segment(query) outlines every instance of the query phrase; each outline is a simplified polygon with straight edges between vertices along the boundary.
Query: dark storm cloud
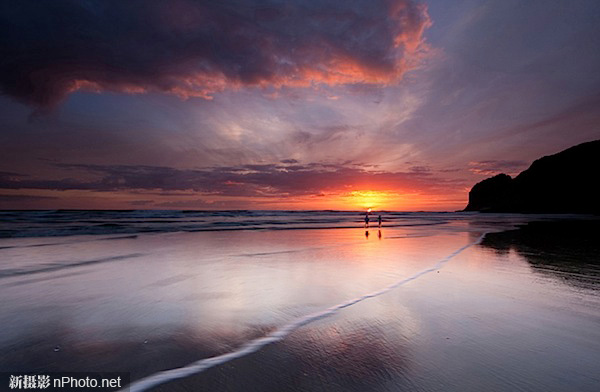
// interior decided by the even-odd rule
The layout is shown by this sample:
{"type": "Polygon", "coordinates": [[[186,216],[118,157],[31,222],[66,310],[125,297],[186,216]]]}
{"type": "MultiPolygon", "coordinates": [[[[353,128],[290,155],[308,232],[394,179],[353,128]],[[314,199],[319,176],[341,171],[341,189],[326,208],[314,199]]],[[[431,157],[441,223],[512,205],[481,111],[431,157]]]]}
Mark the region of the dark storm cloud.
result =
{"type": "Polygon", "coordinates": [[[141,1],[72,0],[40,1],[2,1],[0,8],[0,88],[3,93],[26,103],[39,106],[51,106],[78,88],[136,93],[155,91],[173,93],[183,97],[198,96],[207,98],[213,92],[246,86],[307,86],[312,84],[387,83],[397,80],[418,59],[423,30],[430,24],[425,8],[411,0],[391,0],[319,1],[301,0],[282,2],[271,0],[206,1],[198,0],[141,1]]]}
{"type": "Polygon", "coordinates": [[[11,194],[9,195],[0,195],[0,202],[13,202],[17,203],[24,202],[44,200],[54,200],[58,197],[45,196],[41,196],[21,194],[11,194]]]}
{"type": "Polygon", "coordinates": [[[323,190],[365,189],[426,190],[430,191],[445,190],[454,185],[463,185],[451,180],[446,180],[435,177],[428,171],[393,172],[369,171],[351,165],[319,164],[296,165],[292,166],[271,164],[259,165],[246,165],[226,167],[215,167],[203,169],[181,169],[152,166],[93,165],[60,164],[55,166],[74,171],[74,175],[86,178],[95,177],[91,180],[78,180],[70,178],[57,180],[43,180],[31,179],[26,176],[0,176],[0,189],[88,190],[99,191],[153,191],[158,190],[167,192],[190,191],[216,195],[233,196],[269,196],[318,194],[323,190]]]}
{"type": "Polygon", "coordinates": [[[36,208],[36,206],[39,206],[39,203],[52,202],[59,200],[59,197],[45,196],[36,195],[20,194],[0,194],[0,210],[5,209],[25,209],[36,208]]]}

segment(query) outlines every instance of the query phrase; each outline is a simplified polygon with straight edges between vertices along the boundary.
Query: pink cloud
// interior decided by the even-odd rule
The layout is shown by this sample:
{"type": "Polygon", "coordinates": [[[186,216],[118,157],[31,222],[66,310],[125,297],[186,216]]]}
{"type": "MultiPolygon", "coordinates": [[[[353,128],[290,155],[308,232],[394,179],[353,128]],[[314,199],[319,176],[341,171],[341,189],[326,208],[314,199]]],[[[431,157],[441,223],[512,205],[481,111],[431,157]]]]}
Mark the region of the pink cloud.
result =
{"type": "Polygon", "coordinates": [[[53,105],[76,90],[124,92],[129,94],[155,92],[174,94],[184,98],[199,97],[210,99],[215,92],[246,87],[308,87],[317,85],[364,84],[394,84],[409,70],[417,66],[427,49],[423,42],[423,32],[431,23],[425,7],[411,0],[392,0],[344,2],[337,1],[269,3],[243,0],[234,6],[222,2],[179,0],[151,2],[122,2],[110,5],[102,1],[81,2],[77,1],[41,2],[33,10],[24,3],[17,3],[0,18],[8,33],[3,40],[4,60],[0,66],[0,88],[2,92],[24,102],[41,107],[53,105]]]}

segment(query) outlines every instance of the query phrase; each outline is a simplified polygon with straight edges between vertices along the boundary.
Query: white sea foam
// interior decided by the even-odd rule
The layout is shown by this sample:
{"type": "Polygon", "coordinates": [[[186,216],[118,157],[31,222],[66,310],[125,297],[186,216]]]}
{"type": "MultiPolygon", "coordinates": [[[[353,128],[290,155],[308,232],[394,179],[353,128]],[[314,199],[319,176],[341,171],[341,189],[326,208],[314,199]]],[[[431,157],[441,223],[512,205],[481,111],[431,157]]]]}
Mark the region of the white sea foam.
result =
{"type": "Polygon", "coordinates": [[[417,279],[422,276],[440,269],[453,258],[465,250],[481,242],[487,233],[483,233],[477,240],[460,248],[439,261],[431,267],[376,291],[347,301],[324,310],[297,319],[278,328],[264,337],[252,340],[242,345],[239,349],[232,352],[197,361],[183,367],[162,371],[141,379],[131,384],[121,391],[139,392],[167,382],[197,374],[207,369],[256,352],[266,345],[280,341],[297,329],[315,321],[332,315],[340,310],[351,306],[368,299],[380,296],[400,286],[417,279]]]}

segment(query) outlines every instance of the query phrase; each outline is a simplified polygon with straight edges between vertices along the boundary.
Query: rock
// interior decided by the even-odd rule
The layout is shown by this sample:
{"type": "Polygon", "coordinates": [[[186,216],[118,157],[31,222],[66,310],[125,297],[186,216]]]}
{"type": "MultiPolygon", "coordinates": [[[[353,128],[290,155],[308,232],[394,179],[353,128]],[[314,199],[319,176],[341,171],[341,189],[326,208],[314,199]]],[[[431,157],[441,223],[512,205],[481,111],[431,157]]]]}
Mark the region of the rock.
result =
{"type": "Polygon", "coordinates": [[[512,190],[513,179],[508,175],[504,174],[499,174],[495,176],[484,180],[476,184],[469,193],[469,202],[464,211],[481,211],[498,210],[509,200],[512,190]]]}
{"type": "Polygon", "coordinates": [[[600,175],[600,139],[578,145],[553,155],[543,157],[533,162],[531,166],[513,179],[505,174],[500,174],[477,183],[469,193],[469,202],[464,211],[498,212],[541,213],[585,213],[600,214],[600,192],[598,192],[600,175]]]}

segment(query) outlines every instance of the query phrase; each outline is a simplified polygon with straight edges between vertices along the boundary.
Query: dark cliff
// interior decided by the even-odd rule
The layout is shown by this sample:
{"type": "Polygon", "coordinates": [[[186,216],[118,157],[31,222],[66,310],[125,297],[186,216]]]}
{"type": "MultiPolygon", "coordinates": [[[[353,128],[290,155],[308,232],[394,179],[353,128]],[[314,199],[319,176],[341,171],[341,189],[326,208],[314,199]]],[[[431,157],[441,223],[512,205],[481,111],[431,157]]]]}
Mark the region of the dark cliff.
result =
{"type": "Polygon", "coordinates": [[[504,173],[477,183],[469,193],[469,202],[464,211],[497,212],[547,213],[600,213],[600,140],[578,145],[553,155],[543,157],[533,162],[531,166],[513,179],[504,173]]]}

